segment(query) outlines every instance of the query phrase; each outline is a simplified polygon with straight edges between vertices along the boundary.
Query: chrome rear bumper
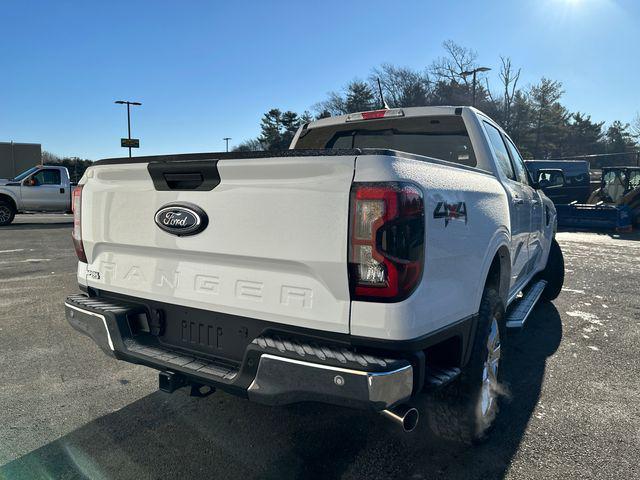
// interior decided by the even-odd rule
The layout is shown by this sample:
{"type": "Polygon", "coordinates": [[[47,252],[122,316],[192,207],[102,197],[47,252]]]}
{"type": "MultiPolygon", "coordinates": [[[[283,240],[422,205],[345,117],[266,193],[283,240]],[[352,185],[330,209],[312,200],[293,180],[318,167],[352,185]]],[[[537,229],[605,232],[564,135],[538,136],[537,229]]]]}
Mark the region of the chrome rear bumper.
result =
{"type": "Polygon", "coordinates": [[[379,410],[388,408],[407,400],[411,395],[413,387],[413,370],[410,364],[391,371],[381,372],[368,372],[320,364],[263,353],[260,358],[257,374],[247,391],[250,400],[271,405],[279,405],[309,401],[317,401],[348,406],[361,406],[366,403],[379,410]]]}
{"type": "Polygon", "coordinates": [[[281,405],[307,401],[316,401],[338,405],[382,411],[409,400],[414,390],[414,370],[409,360],[388,358],[363,353],[347,345],[318,340],[311,341],[273,333],[260,335],[248,342],[242,362],[235,362],[194,351],[189,351],[164,343],[162,335],[136,334],[130,323],[141,315],[149,317],[144,305],[104,298],[75,295],[66,299],[65,308],[67,320],[75,329],[92,338],[105,353],[118,359],[145,365],[182,378],[181,385],[195,384],[215,386],[264,404],[281,405]]]}

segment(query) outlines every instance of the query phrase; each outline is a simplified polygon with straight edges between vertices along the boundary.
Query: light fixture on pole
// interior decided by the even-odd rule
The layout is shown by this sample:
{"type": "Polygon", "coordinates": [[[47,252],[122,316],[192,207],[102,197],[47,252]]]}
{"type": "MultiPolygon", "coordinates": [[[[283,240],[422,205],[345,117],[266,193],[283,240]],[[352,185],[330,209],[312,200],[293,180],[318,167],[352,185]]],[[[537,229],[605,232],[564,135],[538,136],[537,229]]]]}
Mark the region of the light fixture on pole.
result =
{"type": "Polygon", "coordinates": [[[476,107],[475,106],[476,102],[476,77],[478,72],[486,72],[492,69],[488,67],[479,67],[469,71],[464,71],[460,73],[461,76],[466,78],[468,76],[472,75],[472,106],[476,107]]]}

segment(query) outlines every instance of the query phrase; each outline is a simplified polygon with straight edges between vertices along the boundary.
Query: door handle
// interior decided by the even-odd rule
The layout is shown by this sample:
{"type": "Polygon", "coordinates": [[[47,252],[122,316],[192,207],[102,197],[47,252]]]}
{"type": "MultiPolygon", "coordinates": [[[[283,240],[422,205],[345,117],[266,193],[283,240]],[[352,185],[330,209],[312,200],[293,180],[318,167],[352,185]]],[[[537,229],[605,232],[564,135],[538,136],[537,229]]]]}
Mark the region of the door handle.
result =
{"type": "Polygon", "coordinates": [[[524,203],[524,200],[522,198],[515,196],[513,198],[513,203],[517,205],[520,205],[524,203]]]}
{"type": "Polygon", "coordinates": [[[533,199],[532,202],[533,205],[535,205],[539,204],[539,201],[537,199],[533,199]]]}
{"type": "Polygon", "coordinates": [[[60,193],[63,194],[65,193],[65,188],[61,187],[60,189],[60,193]]]}

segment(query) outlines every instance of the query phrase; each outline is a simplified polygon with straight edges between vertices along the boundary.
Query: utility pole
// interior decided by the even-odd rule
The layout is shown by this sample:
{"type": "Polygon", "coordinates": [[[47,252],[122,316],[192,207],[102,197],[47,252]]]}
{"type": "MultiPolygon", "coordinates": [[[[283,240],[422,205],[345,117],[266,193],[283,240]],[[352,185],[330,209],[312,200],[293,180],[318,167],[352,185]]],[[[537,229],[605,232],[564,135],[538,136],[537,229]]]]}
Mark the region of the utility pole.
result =
{"type": "MultiPolygon", "coordinates": [[[[117,104],[127,104],[127,115],[128,137],[128,142],[121,142],[121,146],[127,146],[129,153],[129,158],[132,157],[131,153],[131,149],[135,142],[132,142],[131,135],[130,109],[131,104],[137,106],[143,105],[139,102],[135,102],[125,101],[120,100],[114,102],[117,104]],[[126,143],[126,145],[123,144],[126,143]]],[[[138,145],[139,147],[139,140],[138,145]]],[[[138,147],[133,147],[136,148],[138,147]]]]}
{"type": "Polygon", "coordinates": [[[484,67],[479,67],[475,69],[468,71],[464,71],[460,73],[461,76],[466,78],[467,76],[472,75],[472,106],[475,107],[476,103],[476,77],[478,72],[483,72],[490,71],[492,68],[484,67]]]}
{"type": "Polygon", "coordinates": [[[230,151],[229,150],[229,140],[232,138],[230,137],[224,137],[223,139],[226,143],[226,152],[230,151]]]}

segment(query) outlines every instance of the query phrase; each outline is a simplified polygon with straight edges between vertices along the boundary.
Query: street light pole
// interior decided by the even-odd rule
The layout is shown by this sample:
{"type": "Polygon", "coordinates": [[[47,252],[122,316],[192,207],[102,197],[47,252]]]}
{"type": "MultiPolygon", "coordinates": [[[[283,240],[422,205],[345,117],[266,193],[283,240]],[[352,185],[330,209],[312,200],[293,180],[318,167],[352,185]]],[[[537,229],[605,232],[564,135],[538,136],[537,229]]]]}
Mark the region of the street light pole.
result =
{"type": "MultiPolygon", "coordinates": [[[[113,103],[120,104],[126,104],[127,106],[127,114],[128,136],[128,140],[131,141],[131,132],[130,111],[130,106],[133,105],[139,106],[142,105],[140,102],[134,102],[126,101],[118,100],[120,101],[116,101],[113,103]]],[[[131,146],[128,147],[129,154],[129,158],[133,157],[132,156],[131,151],[131,146]]]]}
{"type": "MultiPolygon", "coordinates": [[[[131,103],[127,102],[127,116],[128,134],[128,138],[130,141],[131,137],[131,132],[130,111],[130,104],[131,103]]],[[[475,72],[474,74],[474,104],[475,102],[475,72]]],[[[129,158],[133,157],[132,156],[131,153],[131,149],[130,145],[128,149],[129,153],[129,158]]]]}
{"type": "Polygon", "coordinates": [[[476,102],[476,81],[477,71],[475,70],[473,71],[472,88],[472,106],[474,106],[475,108],[476,102]]]}
{"type": "Polygon", "coordinates": [[[224,137],[223,139],[226,143],[226,152],[230,151],[229,150],[229,140],[232,138],[230,137],[224,137]]]}
{"type": "Polygon", "coordinates": [[[479,67],[475,69],[470,71],[464,71],[459,74],[463,77],[466,77],[472,74],[472,106],[475,107],[476,103],[476,80],[478,72],[484,72],[492,70],[488,67],[479,67]]]}

